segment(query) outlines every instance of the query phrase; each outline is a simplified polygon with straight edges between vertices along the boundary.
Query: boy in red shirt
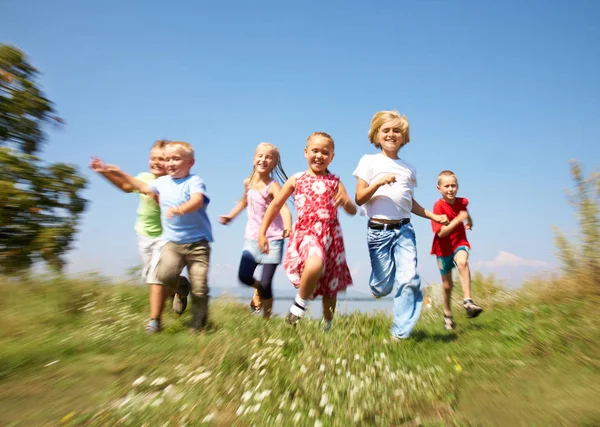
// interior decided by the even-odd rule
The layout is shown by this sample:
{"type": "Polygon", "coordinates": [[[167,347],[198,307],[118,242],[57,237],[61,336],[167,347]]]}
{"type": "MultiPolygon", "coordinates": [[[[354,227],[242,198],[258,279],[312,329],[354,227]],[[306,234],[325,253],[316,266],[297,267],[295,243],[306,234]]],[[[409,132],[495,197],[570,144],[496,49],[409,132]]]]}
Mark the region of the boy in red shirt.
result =
{"type": "Polygon", "coordinates": [[[452,274],[452,269],[456,266],[459,272],[464,298],[464,306],[468,318],[477,317],[483,310],[480,306],[476,305],[471,298],[471,280],[468,259],[470,248],[466,235],[466,230],[472,230],[472,220],[467,210],[468,200],[465,198],[455,197],[458,190],[457,176],[452,171],[444,170],[438,176],[438,190],[443,197],[434,204],[433,213],[438,215],[445,214],[450,222],[447,226],[432,221],[432,228],[435,233],[431,253],[436,256],[442,279],[444,292],[444,328],[451,331],[455,326],[453,321],[450,304],[453,285],[452,274]]]}

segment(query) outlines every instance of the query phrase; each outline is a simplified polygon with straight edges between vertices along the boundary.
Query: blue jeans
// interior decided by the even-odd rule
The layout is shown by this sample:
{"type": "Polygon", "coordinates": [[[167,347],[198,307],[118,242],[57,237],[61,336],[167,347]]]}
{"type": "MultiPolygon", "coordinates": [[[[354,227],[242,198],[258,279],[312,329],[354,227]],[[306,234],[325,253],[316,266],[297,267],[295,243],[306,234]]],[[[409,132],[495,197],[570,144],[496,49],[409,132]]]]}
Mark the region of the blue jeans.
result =
{"type": "Polygon", "coordinates": [[[420,288],[421,282],[417,270],[417,255],[415,234],[412,224],[408,223],[395,230],[374,230],[369,228],[367,240],[372,268],[369,285],[374,296],[382,297],[391,293],[395,285],[397,289],[394,298],[394,313],[391,334],[399,338],[407,338],[418,321],[421,312],[423,296],[420,288]]]}

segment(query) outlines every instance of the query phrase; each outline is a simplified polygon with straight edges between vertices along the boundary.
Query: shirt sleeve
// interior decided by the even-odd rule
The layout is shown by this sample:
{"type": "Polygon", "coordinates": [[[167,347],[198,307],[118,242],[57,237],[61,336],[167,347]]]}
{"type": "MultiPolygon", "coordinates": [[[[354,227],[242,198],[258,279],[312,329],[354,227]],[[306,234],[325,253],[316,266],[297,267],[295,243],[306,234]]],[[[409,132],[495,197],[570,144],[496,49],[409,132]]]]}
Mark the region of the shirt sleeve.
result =
{"type": "Polygon", "coordinates": [[[357,167],[353,173],[353,177],[354,176],[361,179],[370,184],[372,177],[373,177],[372,168],[370,164],[368,156],[363,156],[360,160],[357,167]]]}
{"type": "MultiPolygon", "coordinates": [[[[443,225],[432,220],[431,223],[433,232],[437,235],[441,230],[443,226],[443,225]]],[[[433,213],[439,215],[443,214],[444,213],[439,203],[437,201],[433,208],[433,213]]]]}
{"type": "Polygon", "coordinates": [[[466,209],[469,203],[468,199],[466,198],[462,198],[463,202],[463,207],[466,209]]]}
{"type": "Polygon", "coordinates": [[[197,176],[193,176],[191,180],[190,181],[190,195],[195,193],[199,193],[203,195],[205,200],[205,204],[209,203],[210,199],[206,191],[206,187],[202,179],[197,176]]]}
{"type": "MultiPolygon", "coordinates": [[[[153,193],[158,194],[160,194],[159,187],[159,182],[161,182],[161,179],[159,178],[156,179],[151,181],[147,183],[147,184],[153,193]]],[[[139,176],[142,174],[138,175],[139,176]]]]}

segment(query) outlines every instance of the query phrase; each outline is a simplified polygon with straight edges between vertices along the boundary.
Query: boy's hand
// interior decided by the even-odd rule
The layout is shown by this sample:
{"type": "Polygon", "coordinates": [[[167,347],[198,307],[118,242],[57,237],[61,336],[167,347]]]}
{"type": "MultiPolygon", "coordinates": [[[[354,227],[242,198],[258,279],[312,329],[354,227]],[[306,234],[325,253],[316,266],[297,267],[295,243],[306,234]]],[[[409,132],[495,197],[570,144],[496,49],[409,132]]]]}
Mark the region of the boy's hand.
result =
{"type": "Polygon", "coordinates": [[[284,229],[282,235],[282,236],[284,239],[288,237],[290,234],[290,230],[288,229],[284,229]]]}
{"type": "Polygon", "coordinates": [[[232,217],[228,215],[222,215],[218,217],[218,221],[222,224],[225,225],[229,224],[232,220],[232,217]]]}
{"type": "Polygon", "coordinates": [[[465,223],[465,229],[468,230],[472,230],[472,225],[473,227],[472,221],[470,217],[469,215],[465,223]]]}
{"type": "Polygon", "coordinates": [[[176,215],[180,216],[183,215],[183,214],[178,207],[173,208],[172,206],[171,208],[167,209],[165,215],[167,219],[171,219],[172,217],[176,215]]]}
{"type": "Polygon", "coordinates": [[[345,192],[340,191],[336,194],[335,201],[335,206],[344,208],[345,207],[347,203],[351,202],[351,201],[345,192]]]}
{"type": "Polygon", "coordinates": [[[387,184],[391,184],[396,182],[396,175],[392,174],[388,174],[378,180],[377,183],[376,183],[378,187],[380,187],[387,184]]]}
{"type": "Polygon", "coordinates": [[[267,238],[266,235],[259,235],[258,240],[259,247],[262,252],[266,254],[270,253],[269,252],[269,243],[267,238]]]}
{"type": "Polygon", "coordinates": [[[443,214],[439,215],[435,214],[433,214],[433,218],[432,218],[434,221],[443,225],[448,225],[449,223],[449,219],[448,221],[447,215],[443,214]]]}
{"type": "Polygon", "coordinates": [[[105,170],[105,166],[103,162],[98,157],[92,156],[90,161],[88,165],[94,172],[98,172],[98,173],[106,171],[105,170]]]}

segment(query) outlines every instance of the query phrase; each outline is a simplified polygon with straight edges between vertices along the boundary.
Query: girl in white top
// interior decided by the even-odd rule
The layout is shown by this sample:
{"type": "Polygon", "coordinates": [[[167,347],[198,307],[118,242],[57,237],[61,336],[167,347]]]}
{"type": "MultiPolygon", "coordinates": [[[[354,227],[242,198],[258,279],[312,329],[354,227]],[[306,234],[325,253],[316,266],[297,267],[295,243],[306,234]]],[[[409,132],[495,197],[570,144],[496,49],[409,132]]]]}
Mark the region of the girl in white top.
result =
{"type": "Polygon", "coordinates": [[[355,200],[369,218],[367,239],[372,269],[369,284],[374,297],[379,298],[389,294],[397,287],[394,299],[394,317],[391,332],[394,339],[408,338],[419,317],[422,304],[422,295],[420,287],[420,278],[417,272],[417,253],[414,229],[410,221],[411,213],[444,224],[448,222],[446,215],[437,215],[423,209],[414,199],[414,189],[417,184],[415,168],[398,156],[398,152],[410,140],[408,119],[396,111],[380,111],[373,116],[368,136],[371,143],[381,150],[380,154],[363,155],[353,175],[357,178],[356,195],[355,200]]]}

